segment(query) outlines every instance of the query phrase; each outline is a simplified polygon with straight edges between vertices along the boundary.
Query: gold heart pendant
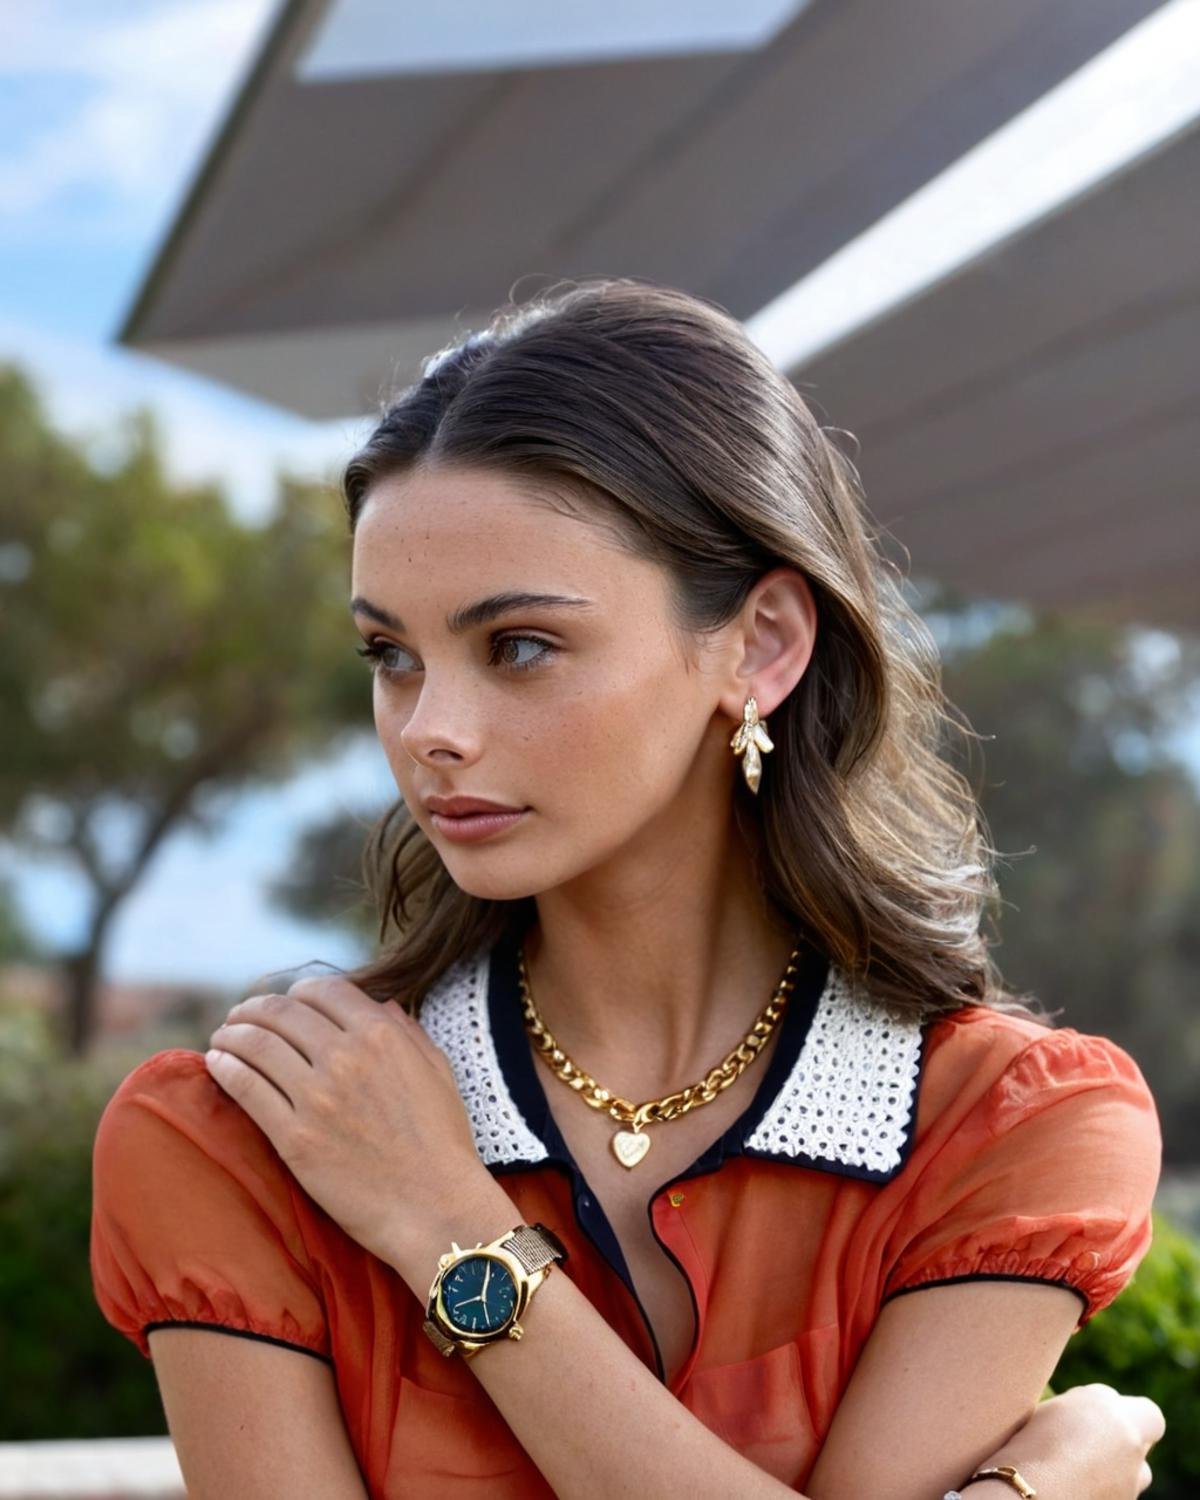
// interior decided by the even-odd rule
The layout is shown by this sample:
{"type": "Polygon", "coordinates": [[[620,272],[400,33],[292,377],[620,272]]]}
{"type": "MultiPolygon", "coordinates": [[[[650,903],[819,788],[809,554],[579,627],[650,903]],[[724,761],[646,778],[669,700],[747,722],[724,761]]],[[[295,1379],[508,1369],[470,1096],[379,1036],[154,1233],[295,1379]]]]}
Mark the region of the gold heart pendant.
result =
{"type": "Polygon", "coordinates": [[[632,1168],[644,1157],[651,1145],[651,1139],[646,1135],[641,1133],[621,1130],[612,1137],[611,1143],[614,1154],[624,1167],[632,1168]]]}

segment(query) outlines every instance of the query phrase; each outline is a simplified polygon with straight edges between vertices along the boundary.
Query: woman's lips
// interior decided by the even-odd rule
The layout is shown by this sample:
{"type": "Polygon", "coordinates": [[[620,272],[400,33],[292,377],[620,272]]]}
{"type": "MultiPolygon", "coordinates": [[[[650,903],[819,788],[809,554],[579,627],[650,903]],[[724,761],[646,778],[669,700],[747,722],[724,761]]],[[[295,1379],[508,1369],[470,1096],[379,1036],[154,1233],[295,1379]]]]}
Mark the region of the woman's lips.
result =
{"type": "Polygon", "coordinates": [[[431,811],[431,819],[436,830],[450,841],[466,843],[480,841],[514,825],[523,818],[530,809],[526,808],[516,811],[476,813],[458,816],[451,816],[431,811]]]}

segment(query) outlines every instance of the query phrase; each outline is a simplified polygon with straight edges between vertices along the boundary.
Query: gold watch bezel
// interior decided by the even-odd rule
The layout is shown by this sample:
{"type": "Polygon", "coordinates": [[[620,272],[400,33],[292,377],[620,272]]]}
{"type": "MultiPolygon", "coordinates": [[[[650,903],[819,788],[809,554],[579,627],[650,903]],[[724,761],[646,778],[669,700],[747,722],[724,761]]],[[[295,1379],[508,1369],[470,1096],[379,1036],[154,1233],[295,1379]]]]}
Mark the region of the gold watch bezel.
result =
{"type": "MultiPolygon", "coordinates": [[[[446,1338],[452,1340],[464,1352],[475,1350],[505,1338],[522,1336],[519,1320],[530,1300],[532,1276],[513,1253],[502,1249],[495,1243],[461,1248],[452,1240],[452,1248],[439,1258],[438,1267],[427,1298],[426,1315],[446,1338]],[[451,1322],[444,1300],[444,1286],[451,1272],[464,1261],[479,1255],[499,1262],[511,1275],[517,1290],[516,1302],[506,1321],[492,1330],[467,1332],[451,1322]]],[[[509,1238],[511,1230],[500,1238],[509,1238]]]]}

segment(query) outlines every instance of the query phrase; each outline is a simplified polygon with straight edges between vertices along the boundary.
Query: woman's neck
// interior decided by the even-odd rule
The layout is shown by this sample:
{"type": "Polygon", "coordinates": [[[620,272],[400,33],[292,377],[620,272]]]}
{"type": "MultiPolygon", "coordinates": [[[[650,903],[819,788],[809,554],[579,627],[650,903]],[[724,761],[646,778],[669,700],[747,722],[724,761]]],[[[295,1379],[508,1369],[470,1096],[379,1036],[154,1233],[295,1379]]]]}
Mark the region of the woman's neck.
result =
{"type": "Polygon", "coordinates": [[[749,1029],[781,978],[796,935],[767,904],[755,879],[750,852],[733,824],[699,838],[694,829],[678,849],[631,850],[581,880],[538,896],[538,917],[525,938],[526,969],[535,1004],[552,1033],[571,1058],[604,1085],[629,1096],[650,1097],[696,1082],[715,1066],[749,1029]]]}

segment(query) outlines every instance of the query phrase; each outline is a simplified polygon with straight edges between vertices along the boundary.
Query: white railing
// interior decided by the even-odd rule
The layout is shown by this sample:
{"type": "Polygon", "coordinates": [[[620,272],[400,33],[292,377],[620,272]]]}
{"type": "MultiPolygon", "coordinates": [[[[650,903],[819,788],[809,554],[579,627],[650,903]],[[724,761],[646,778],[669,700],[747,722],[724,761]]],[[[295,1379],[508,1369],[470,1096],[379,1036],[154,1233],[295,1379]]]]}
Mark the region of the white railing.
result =
{"type": "Polygon", "coordinates": [[[170,1437],[149,1437],[0,1443],[0,1500],[104,1500],[186,1500],[186,1490],[170,1437]]]}

